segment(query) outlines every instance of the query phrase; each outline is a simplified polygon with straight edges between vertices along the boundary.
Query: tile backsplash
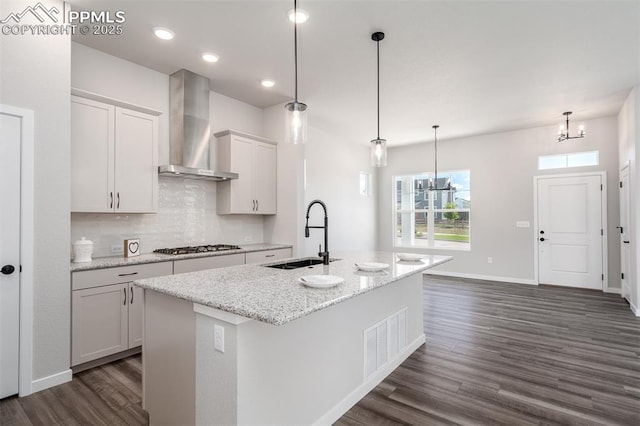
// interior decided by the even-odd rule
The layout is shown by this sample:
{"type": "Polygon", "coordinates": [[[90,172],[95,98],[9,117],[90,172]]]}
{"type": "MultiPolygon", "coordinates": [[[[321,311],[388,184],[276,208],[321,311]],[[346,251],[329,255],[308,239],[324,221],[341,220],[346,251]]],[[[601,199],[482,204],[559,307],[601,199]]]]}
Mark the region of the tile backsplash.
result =
{"type": "Polygon", "coordinates": [[[123,214],[71,213],[71,243],[84,236],[94,242],[93,257],[111,256],[111,245],[122,245],[125,238],[141,238],[141,253],[148,253],[158,248],[211,243],[238,244],[259,243],[264,241],[263,230],[263,217],[250,215],[216,215],[216,194],[217,184],[213,182],[166,177],[159,177],[158,200],[158,214],[123,214]]]}

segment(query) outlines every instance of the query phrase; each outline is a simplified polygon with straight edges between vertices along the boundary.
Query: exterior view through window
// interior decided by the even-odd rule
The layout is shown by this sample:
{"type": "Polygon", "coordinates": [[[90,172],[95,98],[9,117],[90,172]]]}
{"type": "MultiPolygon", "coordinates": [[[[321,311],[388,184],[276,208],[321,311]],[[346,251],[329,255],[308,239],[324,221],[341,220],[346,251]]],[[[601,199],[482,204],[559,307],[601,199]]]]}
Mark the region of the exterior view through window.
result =
{"type": "Polygon", "coordinates": [[[430,180],[434,174],[428,173],[417,175],[394,176],[394,243],[394,247],[450,249],[470,250],[470,206],[471,202],[470,181],[470,170],[460,171],[439,173],[437,186],[441,187],[446,185],[446,179],[451,178],[451,191],[432,191],[428,190],[430,180]]]}

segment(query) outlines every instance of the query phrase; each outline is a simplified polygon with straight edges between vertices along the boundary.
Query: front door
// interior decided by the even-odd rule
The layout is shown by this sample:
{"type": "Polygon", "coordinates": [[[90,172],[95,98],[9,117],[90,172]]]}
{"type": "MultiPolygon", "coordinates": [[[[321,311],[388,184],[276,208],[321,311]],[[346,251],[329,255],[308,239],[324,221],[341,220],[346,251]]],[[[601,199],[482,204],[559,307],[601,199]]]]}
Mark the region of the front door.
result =
{"type": "Polygon", "coordinates": [[[630,266],[630,233],[629,225],[630,209],[629,198],[630,194],[629,181],[629,167],[627,166],[621,171],[620,188],[620,228],[621,233],[620,237],[621,251],[621,295],[631,303],[631,298],[629,280],[630,266]]]}
{"type": "Polygon", "coordinates": [[[21,118],[0,112],[0,294],[0,399],[18,393],[19,379],[19,332],[20,278],[19,270],[20,260],[20,164],[21,118]]]}
{"type": "Polygon", "coordinates": [[[602,194],[602,178],[599,174],[590,176],[574,176],[541,178],[537,180],[538,220],[538,263],[539,283],[544,284],[599,289],[603,289],[602,194]]]}

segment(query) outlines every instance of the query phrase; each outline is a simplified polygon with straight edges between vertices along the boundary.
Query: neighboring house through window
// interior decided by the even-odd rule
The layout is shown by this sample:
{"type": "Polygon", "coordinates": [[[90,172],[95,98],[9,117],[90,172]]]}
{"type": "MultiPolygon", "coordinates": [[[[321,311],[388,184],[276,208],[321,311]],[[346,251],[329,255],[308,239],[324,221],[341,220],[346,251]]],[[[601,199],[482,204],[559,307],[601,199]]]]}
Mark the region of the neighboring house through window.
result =
{"type": "Polygon", "coordinates": [[[441,173],[446,177],[439,178],[434,184],[438,187],[446,186],[446,180],[450,178],[452,190],[446,191],[430,191],[428,187],[433,175],[429,173],[394,177],[394,247],[421,248],[458,249],[466,250],[470,249],[470,204],[471,200],[470,183],[470,170],[441,173]]]}

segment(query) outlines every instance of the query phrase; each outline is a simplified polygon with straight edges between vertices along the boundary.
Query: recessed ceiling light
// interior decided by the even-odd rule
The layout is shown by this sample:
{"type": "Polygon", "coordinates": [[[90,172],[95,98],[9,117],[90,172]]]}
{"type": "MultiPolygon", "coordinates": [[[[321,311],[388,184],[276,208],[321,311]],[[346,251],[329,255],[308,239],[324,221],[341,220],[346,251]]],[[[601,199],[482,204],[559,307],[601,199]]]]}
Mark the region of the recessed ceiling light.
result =
{"type": "Polygon", "coordinates": [[[261,81],[261,85],[267,88],[273,87],[275,84],[275,82],[273,80],[265,79],[261,81]]]}
{"type": "Polygon", "coordinates": [[[215,54],[211,53],[203,53],[201,58],[207,62],[214,63],[218,61],[219,60],[219,56],[215,54]]]}
{"type": "Polygon", "coordinates": [[[304,23],[309,18],[309,14],[307,11],[298,8],[297,11],[296,16],[297,14],[295,21],[294,20],[294,10],[292,9],[288,12],[288,16],[290,21],[292,22],[296,22],[299,24],[304,23]]]}
{"type": "Polygon", "coordinates": [[[155,27],[154,29],[153,27],[153,31],[156,36],[157,37],[164,40],[169,40],[173,39],[175,35],[174,32],[166,28],[159,27],[155,27]]]}

